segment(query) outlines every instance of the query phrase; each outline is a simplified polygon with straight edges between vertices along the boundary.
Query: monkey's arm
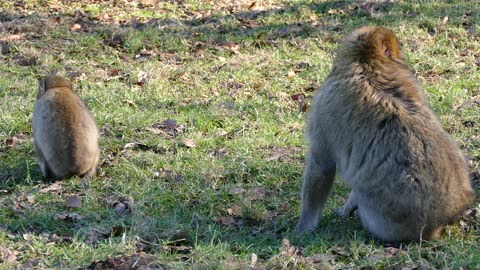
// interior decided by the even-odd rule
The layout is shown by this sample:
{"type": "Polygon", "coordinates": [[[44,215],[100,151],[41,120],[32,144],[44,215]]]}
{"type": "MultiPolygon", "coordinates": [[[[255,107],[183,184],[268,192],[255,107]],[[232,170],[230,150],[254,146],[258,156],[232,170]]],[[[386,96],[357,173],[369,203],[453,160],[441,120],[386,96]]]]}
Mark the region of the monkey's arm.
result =
{"type": "Polygon", "coordinates": [[[318,160],[319,156],[312,153],[310,151],[307,155],[304,172],[304,179],[302,193],[302,205],[301,216],[296,228],[296,232],[313,231],[318,225],[320,216],[332,185],[335,175],[336,167],[335,169],[335,164],[329,164],[318,160]]]}

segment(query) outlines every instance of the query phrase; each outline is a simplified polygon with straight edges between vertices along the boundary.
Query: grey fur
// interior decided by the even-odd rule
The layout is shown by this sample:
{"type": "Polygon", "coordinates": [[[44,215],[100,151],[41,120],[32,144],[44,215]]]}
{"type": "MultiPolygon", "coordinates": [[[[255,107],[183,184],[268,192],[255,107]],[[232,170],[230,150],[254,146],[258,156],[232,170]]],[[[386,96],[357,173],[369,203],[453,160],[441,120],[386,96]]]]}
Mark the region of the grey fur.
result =
{"type": "Polygon", "coordinates": [[[96,172],[96,167],[99,160],[98,131],[95,122],[88,109],[80,98],[73,91],[70,81],[58,76],[51,76],[40,81],[38,98],[35,105],[32,124],[33,130],[34,144],[39,158],[41,170],[45,178],[50,179],[62,179],[76,175],[83,176],[94,176],[96,172]]]}
{"type": "Polygon", "coordinates": [[[318,225],[319,219],[336,173],[351,187],[351,193],[345,205],[335,212],[342,216],[348,216],[357,208],[362,225],[377,238],[386,241],[400,241],[438,238],[444,225],[455,221],[465,208],[473,202],[475,196],[469,180],[469,174],[461,151],[444,130],[416,82],[413,74],[405,64],[396,39],[391,31],[380,27],[362,27],[348,36],[339,50],[331,72],[315,96],[307,121],[306,136],[309,146],[305,164],[301,216],[296,228],[296,232],[313,231],[318,225]]]}

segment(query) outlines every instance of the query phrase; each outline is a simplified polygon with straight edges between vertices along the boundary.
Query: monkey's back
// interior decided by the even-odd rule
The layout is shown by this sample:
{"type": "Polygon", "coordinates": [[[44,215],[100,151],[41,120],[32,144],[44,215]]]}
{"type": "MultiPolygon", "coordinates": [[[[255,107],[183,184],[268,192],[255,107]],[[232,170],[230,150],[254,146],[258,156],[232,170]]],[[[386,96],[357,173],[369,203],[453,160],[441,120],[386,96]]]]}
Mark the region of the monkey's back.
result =
{"type": "Polygon", "coordinates": [[[34,140],[37,148],[41,153],[49,167],[56,176],[60,178],[67,177],[73,175],[81,175],[85,173],[94,166],[96,166],[99,154],[98,143],[98,131],[95,122],[88,109],[78,96],[72,90],[62,87],[47,90],[38,100],[35,105],[33,117],[33,124],[34,140]]]}
{"type": "MultiPolygon", "coordinates": [[[[403,222],[412,226],[411,231],[419,230],[421,226],[433,227],[452,222],[473,200],[474,194],[469,181],[469,176],[463,156],[459,148],[441,126],[439,121],[424,99],[422,91],[417,87],[413,77],[399,79],[394,76],[383,80],[366,76],[364,70],[354,70],[349,77],[344,75],[346,71],[334,70],[317,94],[308,119],[307,138],[311,141],[324,140],[323,144],[331,145],[329,154],[333,156],[340,175],[359,196],[360,204],[365,204],[393,222],[403,222]],[[340,72],[339,78],[351,78],[346,80],[336,79],[336,72],[340,72]]],[[[401,73],[398,76],[409,76],[401,73]]]]}

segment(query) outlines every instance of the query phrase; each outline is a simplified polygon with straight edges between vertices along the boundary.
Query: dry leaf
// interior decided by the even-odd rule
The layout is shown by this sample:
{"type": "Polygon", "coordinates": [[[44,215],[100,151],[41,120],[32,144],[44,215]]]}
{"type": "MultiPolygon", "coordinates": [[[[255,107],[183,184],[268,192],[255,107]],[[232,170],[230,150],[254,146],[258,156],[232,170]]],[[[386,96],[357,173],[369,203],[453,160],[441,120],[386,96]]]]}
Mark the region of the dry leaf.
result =
{"type": "Polygon", "coordinates": [[[248,192],[249,195],[248,196],[249,200],[260,200],[264,198],[266,193],[266,191],[264,187],[257,187],[250,189],[248,192]]]}
{"type": "Polygon", "coordinates": [[[119,203],[114,206],[115,213],[118,215],[120,215],[124,214],[127,208],[126,207],[123,203],[119,203]]]}
{"type": "Polygon", "coordinates": [[[121,151],[121,153],[125,153],[128,149],[133,150],[147,151],[152,149],[154,147],[151,147],[145,144],[137,142],[130,142],[132,143],[127,143],[121,151]]]}
{"type": "Polygon", "coordinates": [[[191,251],[192,247],[188,246],[171,246],[171,247],[173,250],[185,253],[191,251]]]}
{"type": "Polygon", "coordinates": [[[306,95],[302,93],[299,93],[291,95],[292,100],[297,101],[302,97],[304,98],[305,96],[306,95]]]}
{"type": "Polygon", "coordinates": [[[34,204],[35,203],[35,199],[33,195],[29,195],[31,196],[27,196],[27,200],[30,204],[34,204]]]}
{"type": "Polygon", "coordinates": [[[168,119],[164,121],[161,123],[161,127],[162,126],[167,129],[171,130],[176,129],[178,125],[176,121],[172,119],[168,119]]]}
{"type": "Polygon", "coordinates": [[[240,194],[245,192],[245,189],[244,189],[240,187],[233,187],[228,190],[228,194],[233,195],[240,194]]]}
{"type": "Polygon", "coordinates": [[[146,83],[148,76],[147,72],[141,71],[137,74],[137,82],[134,84],[141,86],[142,86],[146,83]]]}
{"type": "Polygon", "coordinates": [[[0,44],[1,52],[4,56],[5,55],[9,53],[10,53],[10,46],[7,42],[3,41],[0,41],[0,44]]]}
{"type": "Polygon", "coordinates": [[[306,111],[308,107],[306,104],[305,97],[306,97],[305,94],[301,93],[296,94],[292,95],[291,94],[291,98],[299,103],[299,108],[300,112],[306,112],[306,111]]]}
{"type": "Polygon", "coordinates": [[[328,12],[329,15],[345,15],[345,11],[341,9],[330,9],[328,12]]]}
{"type": "Polygon", "coordinates": [[[232,42],[230,42],[228,41],[223,43],[219,46],[225,49],[229,50],[235,53],[235,54],[239,54],[240,46],[239,44],[232,42]]]}
{"type": "Polygon", "coordinates": [[[20,40],[24,38],[23,35],[15,34],[11,35],[10,35],[6,37],[0,39],[0,41],[15,41],[20,40]]]}
{"type": "Polygon", "coordinates": [[[265,210],[262,219],[266,220],[270,220],[270,221],[274,219],[274,218],[278,216],[278,212],[275,211],[271,211],[265,210]]]}
{"type": "Polygon", "coordinates": [[[351,253],[346,247],[342,246],[335,246],[331,251],[333,254],[345,257],[349,257],[351,254],[351,253]]]}
{"type": "Polygon", "coordinates": [[[241,216],[241,210],[239,206],[234,204],[235,205],[232,205],[229,209],[228,207],[227,212],[230,214],[228,215],[235,216],[241,216]]]}
{"type": "Polygon", "coordinates": [[[301,63],[297,63],[296,66],[297,68],[301,69],[305,69],[311,66],[310,65],[310,64],[306,62],[299,62],[301,63]]]}
{"type": "Polygon", "coordinates": [[[105,80],[108,81],[117,79],[123,81],[127,79],[128,77],[128,75],[120,70],[120,69],[115,68],[115,69],[110,70],[108,75],[109,77],[105,80]]]}
{"type": "Polygon", "coordinates": [[[287,159],[289,155],[292,154],[289,150],[288,148],[282,147],[273,147],[271,150],[271,156],[265,159],[268,161],[278,161],[276,160],[283,161],[286,157],[287,159]]]}
{"type": "Polygon", "coordinates": [[[22,133],[19,133],[15,135],[6,139],[5,142],[6,145],[10,147],[16,147],[14,146],[18,143],[22,143],[26,141],[27,139],[26,135],[22,133]]]}
{"type": "Polygon", "coordinates": [[[250,28],[251,29],[259,25],[258,24],[258,23],[254,21],[240,18],[238,19],[239,21],[242,25],[242,27],[246,28],[250,28]]]}
{"type": "Polygon", "coordinates": [[[85,191],[89,190],[89,185],[87,180],[83,178],[82,177],[81,182],[82,190],[85,191]]]}
{"type": "Polygon", "coordinates": [[[16,261],[16,259],[17,259],[15,254],[7,248],[0,246],[0,258],[1,258],[3,262],[12,263],[16,261]]]}
{"type": "Polygon", "coordinates": [[[100,136],[103,136],[109,134],[111,135],[112,133],[110,131],[109,127],[108,127],[104,125],[104,126],[101,127],[99,131],[100,136]]]}
{"type": "Polygon", "coordinates": [[[189,147],[187,148],[192,148],[196,147],[196,143],[193,140],[189,139],[184,139],[182,142],[184,146],[189,147]]]}
{"type": "Polygon", "coordinates": [[[403,253],[404,252],[400,249],[395,247],[386,247],[385,250],[386,254],[388,254],[387,257],[397,256],[398,255],[403,253]]]}
{"type": "Polygon", "coordinates": [[[255,90],[258,90],[262,88],[263,87],[263,83],[259,82],[258,82],[254,84],[253,87],[255,90]]]}
{"type": "Polygon", "coordinates": [[[204,57],[204,49],[200,48],[196,48],[195,51],[195,57],[202,58],[204,57]]]}
{"type": "Polygon", "coordinates": [[[306,96],[300,96],[298,101],[299,107],[299,111],[302,112],[306,112],[308,107],[306,104],[305,97],[306,96]]]}
{"type": "Polygon", "coordinates": [[[24,263],[21,265],[21,269],[37,269],[37,266],[40,264],[41,260],[40,258],[35,258],[37,259],[29,259],[24,263]]]}
{"type": "Polygon", "coordinates": [[[81,199],[78,195],[74,195],[70,197],[69,197],[67,201],[67,207],[70,208],[80,208],[82,205],[81,199]]]}
{"type": "Polygon", "coordinates": [[[307,258],[307,259],[313,263],[328,263],[332,264],[335,263],[336,256],[335,256],[331,254],[315,254],[311,256],[307,258]]]}
{"type": "Polygon", "coordinates": [[[73,80],[73,79],[82,81],[86,79],[87,77],[85,73],[86,72],[80,71],[70,71],[72,72],[68,72],[68,76],[73,80]]]}
{"type": "Polygon", "coordinates": [[[133,255],[129,255],[117,256],[108,258],[103,261],[94,261],[87,267],[84,269],[144,269],[142,270],[151,269],[161,269],[165,267],[155,262],[157,260],[154,256],[148,255],[143,252],[139,252],[133,255]]]}
{"type": "Polygon", "coordinates": [[[286,238],[285,237],[282,241],[281,252],[282,255],[286,255],[293,256],[295,255],[297,251],[295,247],[289,243],[291,242],[286,238]]]}
{"type": "Polygon", "coordinates": [[[296,73],[295,72],[290,70],[287,75],[289,79],[291,79],[295,77],[296,75],[296,73]]]}
{"type": "Polygon", "coordinates": [[[145,56],[155,56],[158,54],[153,50],[148,50],[144,48],[140,50],[139,53],[140,55],[145,56]]]}
{"type": "Polygon", "coordinates": [[[209,156],[212,158],[221,158],[225,157],[228,153],[228,150],[226,148],[223,148],[219,149],[215,149],[209,152],[209,156]]]}
{"type": "Polygon", "coordinates": [[[56,181],[58,182],[55,182],[49,186],[41,189],[38,191],[41,193],[58,192],[61,190],[61,185],[60,187],[61,182],[60,181],[56,181]]]}
{"type": "Polygon", "coordinates": [[[311,82],[313,83],[309,86],[305,88],[305,91],[310,92],[314,92],[321,87],[315,82],[311,82]]]}
{"type": "Polygon", "coordinates": [[[16,59],[16,64],[20,66],[33,66],[38,64],[37,58],[35,57],[30,57],[20,56],[22,55],[14,57],[15,61],[16,59]]]}
{"type": "Polygon", "coordinates": [[[111,230],[111,234],[116,237],[120,236],[126,232],[126,227],[122,226],[113,226],[111,230]]]}
{"type": "Polygon", "coordinates": [[[449,19],[449,17],[447,16],[445,16],[442,21],[442,25],[446,25],[449,19]]]}
{"type": "Polygon", "coordinates": [[[162,134],[167,135],[175,138],[178,132],[183,132],[186,128],[186,124],[178,125],[176,121],[172,119],[168,119],[160,123],[156,123],[149,127],[145,128],[155,134],[162,134]]]}
{"type": "Polygon", "coordinates": [[[31,241],[32,239],[32,238],[31,234],[27,233],[22,235],[23,239],[27,241],[31,241]]]}
{"type": "Polygon", "coordinates": [[[78,214],[73,212],[71,213],[64,213],[55,215],[54,219],[56,220],[73,221],[77,221],[83,218],[78,214]]]}
{"type": "Polygon", "coordinates": [[[141,7],[139,8],[146,7],[152,7],[157,5],[158,4],[158,0],[141,0],[139,1],[141,5],[144,5],[141,7]]]}
{"type": "Polygon", "coordinates": [[[253,270],[254,269],[256,264],[258,260],[258,256],[254,253],[252,253],[251,256],[251,262],[250,266],[253,270]]]}
{"type": "Polygon", "coordinates": [[[77,23],[73,25],[72,26],[70,29],[72,31],[77,31],[81,29],[82,28],[80,24],[77,23]]]}
{"type": "Polygon", "coordinates": [[[234,224],[235,222],[234,218],[229,216],[223,216],[216,219],[218,220],[215,220],[223,225],[227,226],[228,225],[234,224]]]}
{"type": "Polygon", "coordinates": [[[124,103],[130,106],[131,107],[135,108],[137,107],[136,103],[132,100],[123,100],[123,104],[124,103]]]}
{"type": "Polygon", "coordinates": [[[131,212],[133,208],[134,204],[133,199],[129,198],[121,198],[117,200],[107,200],[107,204],[114,208],[115,213],[118,215],[122,215],[129,211],[131,212]]]}
{"type": "Polygon", "coordinates": [[[474,226],[476,227],[480,227],[480,204],[476,205],[474,205],[468,209],[464,211],[463,215],[462,216],[462,220],[460,220],[460,224],[462,228],[467,229],[469,228],[469,224],[474,226]]]}
{"type": "MultiPolygon", "coordinates": [[[[145,49],[141,49],[138,54],[135,55],[134,59],[136,59],[138,61],[144,61],[146,60],[157,56],[157,52],[154,50],[148,50],[144,48],[145,49]]],[[[142,74],[142,72],[144,73],[146,72],[140,71],[142,74]]]]}
{"type": "Polygon", "coordinates": [[[105,235],[107,234],[101,232],[96,229],[91,228],[89,231],[89,235],[87,240],[85,241],[86,243],[91,245],[96,243],[100,240],[104,239],[104,238],[109,235],[105,235]]]}
{"type": "Polygon", "coordinates": [[[99,15],[95,18],[101,21],[105,21],[104,22],[109,20],[110,18],[111,17],[107,14],[101,14],[99,15]]]}
{"type": "Polygon", "coordinates": [[[188,246],[175,246],[169,245],[167,246],[162,246],[161,248],[166,251],[175,251],[181,253],[189,253],[191,251],[192,247],[188,246]]]}

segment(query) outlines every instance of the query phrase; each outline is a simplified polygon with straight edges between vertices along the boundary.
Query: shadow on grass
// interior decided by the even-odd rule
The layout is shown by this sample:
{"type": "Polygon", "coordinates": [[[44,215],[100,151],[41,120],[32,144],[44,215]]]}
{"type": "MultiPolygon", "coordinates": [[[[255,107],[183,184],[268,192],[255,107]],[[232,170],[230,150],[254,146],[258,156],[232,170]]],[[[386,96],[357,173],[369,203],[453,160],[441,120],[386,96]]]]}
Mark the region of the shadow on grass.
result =
{"type": "MultiPolygon", "coordinates": [[[[174,19],[168,18],[130,19],[114,23],[112,19],[103,19],[84,11],[79,10],[72,15],[60,12],[53,12],[47,15],[0,12],[0,19],[5,25],[1,31],[13,34],[22,34],[22,32],[32,30],[30,38],[41,40],[55,24],[54,18],[61,18],[60,25],[70,26],[77,22],[82,27],[74,33],[83,36],[95,35],[103,37],[105,44],[133,56],[143,48],[151,49],[156,48],[166,52],[193,51],[218,46],[230,42],[260,47],[276,46],[278,41],[299,38],[318,37],[321,42],[337,43],[344,34],[361,25],[376,24],[392,27],[401,24],[411,25],[417,23],[428,31],[434,31],[432,21],[440,20],[442,16],[464,16],[463,21],[455,21],[462,27],[469,28],[477,15],[471,13],[472,4],[448,2],[434,8],[418,7],[414,8],[410,5],[388,1],[383,1],[372,3],[341,1],[326,1],[319,3],[308,1],[300,1],[295,3],[263,10],[237,10],[233,7],[225,6],[207,14],[178,5],[179,9],[185,8],[184,14],[174,19]],[[24,26],[38,24],[38,28],[24,26]],[[46,24],[43,28],[41,22],[46,24]]],[[[142,10],[155,12],[155,8],[144,7],[142,10]]]]}
{"type": "Polygon", "coordinates": [[[18,186],[26,185],[34,183],[43,183],[43,178],[39,166],[30,158],[25,158],[24,153],[14,156],[16,154],[21,151],[11,150],[3,154],[5,155],[12,155],[4,165],[4,167],[0,167],[0,190],[2,190],[3,194],[12,192],[17,190],[18,186]]]}

